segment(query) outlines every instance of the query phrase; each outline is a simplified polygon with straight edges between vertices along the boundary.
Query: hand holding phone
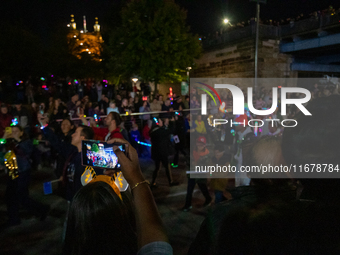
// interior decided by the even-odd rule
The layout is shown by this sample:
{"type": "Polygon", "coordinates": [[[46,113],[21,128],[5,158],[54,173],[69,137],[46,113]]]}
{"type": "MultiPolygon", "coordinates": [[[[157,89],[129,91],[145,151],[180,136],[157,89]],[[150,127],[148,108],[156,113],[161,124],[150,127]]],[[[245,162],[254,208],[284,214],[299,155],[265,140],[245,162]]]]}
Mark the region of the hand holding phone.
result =
{"type": "Polygon", "coordinates": [[[108,143],[112,146],[114,151],[118,158],[121,165],[121,170],[125,178],[131,187],[135,187],[136,184],[145,181],[145,179],[141,171],[139,163],[138,154],[136,150],[125,140],[117,138],[115,138],[108,141],[108,143]],[[126,152],[120,151],[118,146],[117,148],[116,143],[121,144],[125,144],[125,146],[126,152]]]}
{"type": "MultiPolygon", "coordinates": [[[[82,140],[82,154],[81,152],[82,159],[82,165],[86,166],[90,166],[96,168],[114,169],[119,172],[121,167],[116,154],[114,153],[112,144],[108,144],[104,142],[100,141],[92,140],[82,140]]],[[[125,144],[119,143],[114,144],[123,152],[125,152],[125,144]]]]}

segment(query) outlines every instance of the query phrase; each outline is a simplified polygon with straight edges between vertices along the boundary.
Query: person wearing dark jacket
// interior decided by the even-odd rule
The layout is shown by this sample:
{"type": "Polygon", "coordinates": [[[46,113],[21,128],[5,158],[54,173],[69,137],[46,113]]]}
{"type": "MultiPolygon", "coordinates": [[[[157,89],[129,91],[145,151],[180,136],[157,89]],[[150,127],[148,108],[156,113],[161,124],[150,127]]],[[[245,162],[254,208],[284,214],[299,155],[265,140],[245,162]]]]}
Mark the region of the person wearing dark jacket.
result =
{"type": "Polygon", "coordinates": [[[151,143],[152,143],[151,152],[151,156],[155,163],[155,169],[153,173],[153,176],[151,184],[153,187],[156,186],[155,180],[156,180],[160,167],[160,163],[162,163],[166,170],[166,174],[169,182],[169,185],[172,186],[178,185],[178,183],[173,181],[171,172],[168,160],[169,150],[168,151],[170,138],[169,137],[171,133],[171,124],[169,128],[167,128],[163,125],[163,121],[160,119],[154,118],[153,127],[150,131],[151,143]]]}
{"type": "MultiPolygon", "coordinates": [[[[67,144],[71,144],[72,140],[72,136],[75,130],[74,129],[74,125],[72,121],[70,119],[66,118],[62,121],[61,126],[61,134],[59,134],[58,138],[59,138],[61,142],[63,142],[67,144]]],[[[61,177],[63,172],[64,164],[67,158],[65,158],[62,154],[57,152],[57,166],[55,171],[57,178],[60,178],[61,177]]]]}
{"type": "Polygon", "coordinates": [[[186,134],[185,125],[183,117],[183,115],[177,116],[176,114],[175,119],[176,119],[175,124],[174,140],[175,144],[175,150],[176,150],[173,163],[172,162],[172,167],[176,168],[177,166],[178,168],[179,152],[182,152],[183,155],[186,156],[186,152],[184,151],[185,145],[186,134]],[[176,136],[176,140],[175,138],[176,136]]]}
{"type": "MultiPolygon", "coordinates": [[[[50,142],[51,146],[63,157],[66,159],[63,168],[61,179],[66,187],[66,198],[68,201],[72,201],[73,197],[78,190],[82,187],[81,180],[81,176],[85,170],[85,166],[82,165],[81,158],[81,152],[82,140],[87,139],[93,139],[94,135],[92,128],[85,126],[79,126],[76,130],[74,134],[72,134],[72,139],[71,144],[61,141],[55,133],[49,128],[47,122],[47,118],[38,117],[40,122],[44,127],[42,130],[46,139],[50,142]]],[[[97,174],[102,174],[102,171],[96,170],[97,174]]]]}
{"type": "Polygon", "coordinates": [[[171,116],[173,116],[171,112],[169,111],[173,111],[173,106],[172,108],[171,103],[169,99],[168,98],[162,106],[162,111],[166,111],[168,113],[161,113],[160,116],[162,118],[171,118],[171,116]]]}
{"type": "Polygon", "coordinates": [[[18,125],[12,127],[12,132],[10,133],[6,132],[5,136],[6,140],[6,148],[8,152],[5,157],[7,160],[7,167],[9,167],[9,171],[6,193],[6,199],[8,218],[7,226],[19,225],[21,222],[19,215],[20,206],[24,206],[29,211],[41,220],[45,219],[49,210],[49,206],[45,205],[33,200],[29,196],[29,185],[31,164],[30,159],[33,149],[33,143],[28,139],[22,127],[18,125]],[[17,166],[17,170],[10,169],[13,166],[17,166]]]}

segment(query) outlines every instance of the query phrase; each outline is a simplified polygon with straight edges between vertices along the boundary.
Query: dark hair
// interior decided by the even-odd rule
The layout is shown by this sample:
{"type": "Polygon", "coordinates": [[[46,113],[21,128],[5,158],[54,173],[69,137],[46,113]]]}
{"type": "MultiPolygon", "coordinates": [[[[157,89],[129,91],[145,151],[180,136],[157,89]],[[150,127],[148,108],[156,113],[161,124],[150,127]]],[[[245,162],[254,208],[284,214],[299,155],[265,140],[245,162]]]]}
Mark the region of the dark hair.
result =
{"type": "Polygon", "coordinates": [[[95,109],[96,107],[100,107],[99,106],[98,102],[93,102],[92,105],[92,109],[95,109]]]}
{"type": "Polygon", "coordinates": [[[81,136],[84,136],[86,140],[87,139],[93,139],[94,135],[94,132],[92,128],[87,126],[81,125],[82,126],[78,126],[82,128],[81,132],[81,136]]]}
{"type": "MultiPolygon", "coordinates": [[[[251,167],[251,168],[255,166],[260,167],[260,165],[276,167],[285,166],[286,163],[282,155],[281,145],[282,141],[281,137],[269,136],[263,136],[251,139],[242,143],[243,165],[246,167],[251,167]]],[[[269,199],[271,197],[279,195],[282,190],[285,190],[291,181],[286,173],[270,173],[270,171],[264,174],[255,171],[247,174],[251,179],[252,184],[256,184],[256,191],[260,199],[263,200],[269,199]]]]}
{"type": "Polygon", "coordinates": [[[74,126],[74,122],[68,118],[64,118],[62,122],[66,120],[69,121],[70,125],[73,126],[74,126]]]}
{"type": "Polygon", "coordinates": [[[63,254],[80,254],[84,255],[97,254],[101,255],[112,254],[137,254],[137,240],[133,223],[135,222],[130,218],[132,215],[130,210],[131,208],[124,203],[107,183],[103,182],[95,182],[87,185],[79,190],[74,197],[69,214],[63,254]]]}
{"type": "Polygon", "coordinates": [[[115,120],[117,128],[120,124],[121,124],[122,120],[120,116],[117,112],[110,112],[109,115],[111,115],[112,120],[115,120]]]}
{"type": "Polygon", "coordinates": [[[29,137],[22,127],[19,125],[14,125],[16,126],[12,126],[12,128],[17,128],[21,131],[19,132],[23,132],[23,134],[20,138],[21,140],[25,140],[29,139],[29,137]]]}

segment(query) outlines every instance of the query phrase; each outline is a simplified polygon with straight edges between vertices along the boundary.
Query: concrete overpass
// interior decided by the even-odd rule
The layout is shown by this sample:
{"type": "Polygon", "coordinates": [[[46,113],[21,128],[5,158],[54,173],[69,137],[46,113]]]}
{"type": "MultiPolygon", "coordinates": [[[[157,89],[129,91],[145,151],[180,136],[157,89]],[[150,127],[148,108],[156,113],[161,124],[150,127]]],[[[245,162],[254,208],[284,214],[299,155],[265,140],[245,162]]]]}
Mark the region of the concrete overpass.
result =
{"type": "MultiPolygon", "coordinates": [[[[321,77],[326,74],[340,76],[340,13],[337,14],[311,18],[281,26],[273,26],[260,24],[260,29],[259,36],[260,40],[259,49],[259,78],[266,78],[275,77],[279,78],[314,77],[321,77]]],[[[256,36],[255,23],[246,27],[233,29],[213,38],[207,39],[202,41],[202,45],[204,49],[204,54],[196,63],[196,68],[193,72],[193,77],[239,77],[250,78],[254,77],[255,34],[256,36]]]]}

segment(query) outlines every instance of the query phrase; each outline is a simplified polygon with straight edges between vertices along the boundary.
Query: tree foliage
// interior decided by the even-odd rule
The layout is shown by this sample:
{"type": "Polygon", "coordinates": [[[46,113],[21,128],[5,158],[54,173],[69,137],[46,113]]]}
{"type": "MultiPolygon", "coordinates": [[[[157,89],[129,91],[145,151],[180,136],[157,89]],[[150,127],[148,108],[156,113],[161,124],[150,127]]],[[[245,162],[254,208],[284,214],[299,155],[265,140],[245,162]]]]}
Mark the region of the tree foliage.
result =
{"type": "Polygon", "coordinates": [[[189,27],[186,26],[186,12],[183,10],[171,0],[147,1],[149,0],[132,0],[123,9],[121,15],[121,25],[111,34],[110,43],[111,57],[109,67],[115,77],[120,75],[124,78],[128,78],[133,75],[137,75],[146,81],[179,81],[185,73],[186,68],[193,65],[194,59],[199,57],[201,50],[201,46],[197,37],[189,33],[189,27]]]}
{"type": "Polygon", "coordinates": [[[95,153],[99,152],[99,148],[97,144],[93,143],[92,146],[91,150],[94,152],[97,152],[95,153]]]}

